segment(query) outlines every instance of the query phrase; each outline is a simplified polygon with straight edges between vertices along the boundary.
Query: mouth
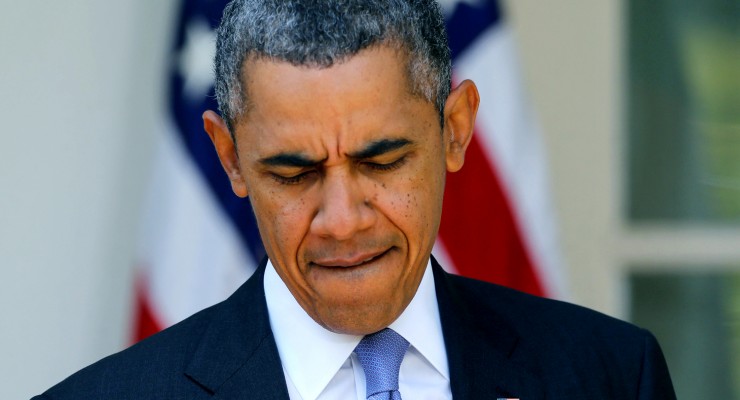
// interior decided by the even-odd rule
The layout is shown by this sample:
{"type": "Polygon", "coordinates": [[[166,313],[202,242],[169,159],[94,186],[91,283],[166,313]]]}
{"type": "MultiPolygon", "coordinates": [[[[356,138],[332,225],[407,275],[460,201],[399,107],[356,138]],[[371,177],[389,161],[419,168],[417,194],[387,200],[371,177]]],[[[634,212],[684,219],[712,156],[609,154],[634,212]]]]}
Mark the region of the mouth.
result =
{"type": "Polygon", "coordinates": [[[343,258],[324,258],[311,261],[310,264],[313,266],[328,268],[351,268],[360,267],[371,263],[383,257],[391,251],[392,247],[385,250],[366,253],[363,253],[349,257],[343,258]]]}

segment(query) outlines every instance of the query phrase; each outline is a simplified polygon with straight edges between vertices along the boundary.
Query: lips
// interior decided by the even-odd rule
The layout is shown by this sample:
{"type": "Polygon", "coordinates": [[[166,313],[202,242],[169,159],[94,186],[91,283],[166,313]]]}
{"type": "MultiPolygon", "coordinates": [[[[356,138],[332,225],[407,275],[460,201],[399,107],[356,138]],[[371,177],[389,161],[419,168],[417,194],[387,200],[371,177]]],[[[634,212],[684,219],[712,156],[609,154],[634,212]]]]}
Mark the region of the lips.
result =
{"type": "Polygon", "coordinates": [[[345,268],[356,267],[376,260],[388,253],[391,249],[362,253],[349,257],[338,257],[315,259],[310,263],[316,266],[331,268],[345,268]]]}

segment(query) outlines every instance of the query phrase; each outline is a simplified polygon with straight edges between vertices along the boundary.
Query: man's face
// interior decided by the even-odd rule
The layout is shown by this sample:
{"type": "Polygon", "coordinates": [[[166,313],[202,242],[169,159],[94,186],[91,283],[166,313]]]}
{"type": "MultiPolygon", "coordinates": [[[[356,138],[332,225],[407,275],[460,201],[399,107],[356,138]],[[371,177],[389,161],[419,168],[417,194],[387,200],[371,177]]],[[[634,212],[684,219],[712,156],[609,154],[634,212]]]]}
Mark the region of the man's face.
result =
{"type": "MultiPolygon", "coordinates": [[[[324,69],[295,66],[288,63],[259,60],[247,61],[245,85],[251,104],[236,126],[236,173],[230,172],[236,193],[249,196],[267,253],[278,273],[304,310],[318,323],[331,331],[365,335],[383,329],[396,319],[413,298],[424,272],[437,232],[440,219],[446,170],[460,168],[449,164],[449,147],[440,128],[439,115],[432,103],[410,93],[404,60],[399,52],[385,47],[376,47],[359,53],[343,63],[324,69]]],[[[228,162],[218,150],[229,173],[228,162]]]]}

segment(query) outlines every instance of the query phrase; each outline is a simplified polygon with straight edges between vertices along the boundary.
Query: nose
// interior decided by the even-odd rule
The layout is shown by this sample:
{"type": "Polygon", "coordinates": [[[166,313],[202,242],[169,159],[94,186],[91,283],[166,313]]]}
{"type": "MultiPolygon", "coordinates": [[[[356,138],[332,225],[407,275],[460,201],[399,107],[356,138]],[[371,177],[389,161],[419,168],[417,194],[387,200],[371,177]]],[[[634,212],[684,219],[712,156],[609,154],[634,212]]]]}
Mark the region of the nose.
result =
{"type": "Polygon", "coordinates": [[[349,240],[357,233],[369,228],[375,223],[376,215],[372,205],[358,178],[351,171],[328,171],[322,180],[321,189],[321,199],[319,208],[311,224],[312,233],[324,237],[330,237],[336,240],[349,240]]]}

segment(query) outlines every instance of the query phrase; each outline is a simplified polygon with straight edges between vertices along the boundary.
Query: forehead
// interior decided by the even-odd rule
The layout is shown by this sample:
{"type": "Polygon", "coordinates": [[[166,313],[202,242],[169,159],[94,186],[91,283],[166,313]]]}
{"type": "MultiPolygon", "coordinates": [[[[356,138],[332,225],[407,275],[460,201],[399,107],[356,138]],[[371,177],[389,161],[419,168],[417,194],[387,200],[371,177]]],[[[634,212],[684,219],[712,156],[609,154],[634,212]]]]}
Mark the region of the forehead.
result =
{"type": "Polygon", "coordinates": [[[328,68],[315,68],[261,59],[251,60],[245,65],[243,79],[251,100],[236,128],[237,142],[243,142],[250,150],[249,158],[263,157],[286,151],[306,154],[319,159],[338,157],[355,151],[373,141],[388,139],[407,139],[418,142],[420,136],[438,127],[436,110],[433,104],[418,96],[413,96],[409,87],[405,57],[395,49],[381,46],[364,50],[343,62],[328,68]]]}
{"type": "Polygon", "coordinates": [[[412,94],[407,71],[406,57],[402,51],[386,46],[378,46],[364,50],[344,61],[327,68],[298,66],[285,62],[259,58],[246,61],[242,76],[249,103],[241,119],[248,125],[271,123],[282,124],[297,122],[302,124],[335,122],[341,120],[345,123],[363,117],[372,117],[379,121],[384,118],[391,123],[389,115],[412,111],[407,108],[425,104],[433,109],[434,105],[412,94]]]}
{"type": "Polygon", "coordinates": [[[278,94],[281,89],[311,89],[316,95],[331,91],[335,94],[342,92],[348,93],[374,85],[378,88],[382,86],[406,89],[404,95],[412,94],[406,52],[390,45],[377,45],[363,50],[354,55],[345,58],[327,67],[310,65],[296,65],[290,62],[263,57],[250,57],[244,63],[241,77],[246,96],[250,101],[250,107],[246,108],[247,113],[253,107],[266,100],[265,94],[278,94]]]}

